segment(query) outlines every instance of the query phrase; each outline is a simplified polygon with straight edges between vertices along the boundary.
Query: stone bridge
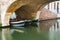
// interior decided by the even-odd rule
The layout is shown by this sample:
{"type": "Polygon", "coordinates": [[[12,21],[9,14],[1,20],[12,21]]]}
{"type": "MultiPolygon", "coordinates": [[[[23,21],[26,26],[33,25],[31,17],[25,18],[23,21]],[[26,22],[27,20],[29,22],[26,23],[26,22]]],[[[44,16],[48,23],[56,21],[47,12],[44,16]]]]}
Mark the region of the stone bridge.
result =
{"type": "MultiPolygon", "coordinates": [[[[28,16],[32,16],[28,18],[25,18],[25,19],[30,19],[33,18],[34,20],[36,13],[38,10],[41,10],[46,5],[51,2],[50,2],[59,1],[59,0],[11,0],[11,3],[9,5],[7,4],[3,5],[7,7],[3,7],[3,10],[4,12],[1,13],[1,21],[2,21],[2,26],[8,26],[9,24],[10,17],[13,14],[13,12],[16,12],[17,13],[17,11],[20,11],[20,12],[23,17],[22,12],[23,14],[27,14],[27,15],[24,15],[28,17],[28,16]],[[18,10],[16,11],[16,10],[18,10]],[[5,10],[4,10],[5,9],[5,10]],[[23,11],[24,10],[24,11],[23,11]],[[34,14],[34,15],[33,14],[34,14]],[[28,15],[28,16],[27,16],[28,15]]],[[[7,1],[7,0],[6,0],[7,1]]]]}

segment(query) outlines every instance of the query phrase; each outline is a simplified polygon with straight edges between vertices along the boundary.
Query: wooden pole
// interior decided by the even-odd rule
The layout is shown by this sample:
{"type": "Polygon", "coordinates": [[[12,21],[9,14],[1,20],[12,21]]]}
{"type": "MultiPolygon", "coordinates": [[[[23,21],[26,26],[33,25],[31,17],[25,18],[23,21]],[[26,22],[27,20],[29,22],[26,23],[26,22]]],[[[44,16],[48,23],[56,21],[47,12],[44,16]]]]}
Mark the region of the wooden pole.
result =
{"type": "Polygon", "coordinates": [[[50,8],[50,4],[48,4],[48,11],[50,8]]]}
{"type": "Polygon", "coordinates": [[[59,13],[59,2],[57,2],[57,13],[59,13]]]}
{"type": "Polygon", "coordinates": [[[54,2],[54,9],[56,9],[56,2],[54,2]]]}

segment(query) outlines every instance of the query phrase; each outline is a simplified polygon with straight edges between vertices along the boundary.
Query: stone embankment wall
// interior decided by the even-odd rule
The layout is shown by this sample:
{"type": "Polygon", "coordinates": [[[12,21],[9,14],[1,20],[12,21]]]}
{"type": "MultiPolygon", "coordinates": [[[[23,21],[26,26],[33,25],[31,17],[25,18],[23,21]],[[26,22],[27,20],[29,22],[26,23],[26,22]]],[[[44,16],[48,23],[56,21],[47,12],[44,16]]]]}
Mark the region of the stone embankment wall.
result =
{"type": "Polygon", "coordinates": [[[57,14],[48,10],[48,9],[43,8],[41,11],[40,16],[40,20],[44,20],[49,19],[57,18],[57,14]]]}

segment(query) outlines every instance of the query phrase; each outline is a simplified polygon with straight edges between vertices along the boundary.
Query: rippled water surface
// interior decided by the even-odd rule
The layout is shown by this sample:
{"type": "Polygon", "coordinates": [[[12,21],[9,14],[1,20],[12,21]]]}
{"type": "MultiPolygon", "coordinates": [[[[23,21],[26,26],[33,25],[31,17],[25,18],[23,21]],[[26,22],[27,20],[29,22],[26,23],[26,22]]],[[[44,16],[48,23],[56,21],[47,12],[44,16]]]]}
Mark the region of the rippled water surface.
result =
{"type": "Polygon", "coordinates": [[[60,40],[60,20],[49,20],[47,21],[42,21],[38,23],[34,24],[36,25],[31,26],[31,24],[29,27],[29,25],[25,27],[22,27],[18,29],[11,28],[13,29],[8,28],[4,29],[0,29],[0,40],[60,40]],[[2,31],[1,32],[1,30],[2,30],[2,31]]]}

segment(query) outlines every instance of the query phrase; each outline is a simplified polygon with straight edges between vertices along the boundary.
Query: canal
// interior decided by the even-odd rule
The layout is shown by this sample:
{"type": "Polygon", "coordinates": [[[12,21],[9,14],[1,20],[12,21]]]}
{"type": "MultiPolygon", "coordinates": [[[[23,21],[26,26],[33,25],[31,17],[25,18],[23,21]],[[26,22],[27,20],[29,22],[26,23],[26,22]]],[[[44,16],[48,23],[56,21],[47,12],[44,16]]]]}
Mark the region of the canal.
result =
{"type": "Polygon", "coordinates": [[[35,23],[32,25],[28,25],[24,27],[16,28],[12,28],[0,29],[0,40],[60,40],[60,19],[56,19],[58,20],[48,20],[39,22],[35,24],[35,23]]]}

